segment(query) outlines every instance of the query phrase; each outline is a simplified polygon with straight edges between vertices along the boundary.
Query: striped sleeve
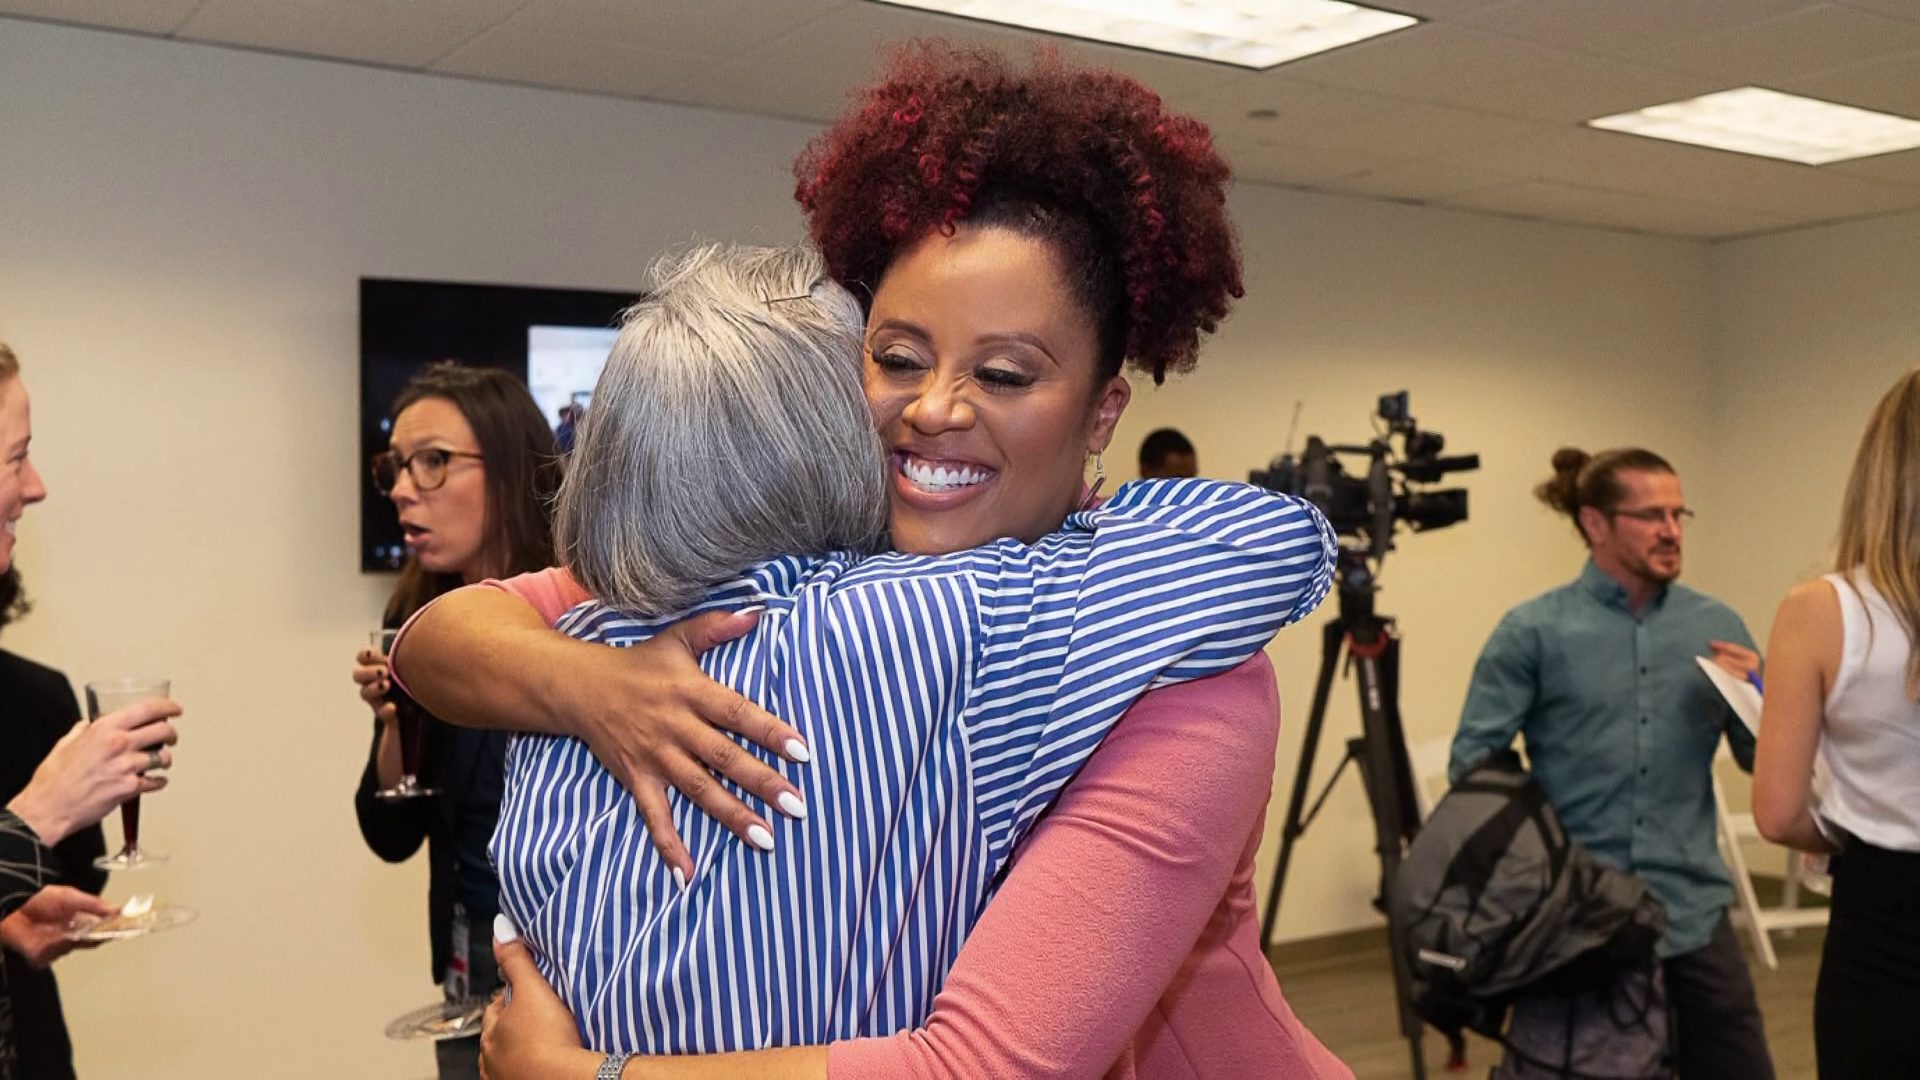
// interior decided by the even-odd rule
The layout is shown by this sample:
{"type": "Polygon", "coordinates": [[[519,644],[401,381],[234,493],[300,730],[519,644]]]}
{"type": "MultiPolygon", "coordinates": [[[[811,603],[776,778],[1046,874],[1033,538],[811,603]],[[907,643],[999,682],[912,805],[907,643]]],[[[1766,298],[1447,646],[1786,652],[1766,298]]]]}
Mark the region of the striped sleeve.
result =
{"type": "Polygon", "coordinates": [[[968,733],[980,819],[988,841],[1004,857],[1137,698],[1152,688],[1223,673],[1250,658],[1282,628],[1315,609],[1331,585],[1337,547],[1332,529],[1312,504],[1247,485],[1191,479],[1145,481],[1126,485],[1103,507],[1070,517],[1066,529],[1029,548],[1007,543],[985,552],[974,576],[982,593],[982,660],[968,708],[968,733]]]}
{"type": "Polygon", "coordinates": [[[29,826],[11,811],[0,809],[0,919],[10,914],[26,902],[48,882],[52,875],[49,865],[48,852],[29,826]]]}

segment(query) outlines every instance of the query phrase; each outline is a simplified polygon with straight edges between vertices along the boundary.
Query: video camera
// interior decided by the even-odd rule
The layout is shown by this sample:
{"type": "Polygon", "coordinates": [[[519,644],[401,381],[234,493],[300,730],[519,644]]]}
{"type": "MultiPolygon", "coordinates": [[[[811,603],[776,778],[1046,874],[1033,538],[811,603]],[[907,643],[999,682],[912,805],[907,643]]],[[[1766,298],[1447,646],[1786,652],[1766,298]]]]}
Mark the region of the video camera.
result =
{"type": "Polygon", "coordinates": [[[1391,550],[1395,522],[1406,521],[1415,532],[1443,528],[1468,518],[1468,493],[1464,488],[1416,489],[1416,485],[1435,485],[1445,474],[1478,469],[1479,455],[1441,456],[1446,441],[1440,433],[1420,430],[1410,413],[1408,391],[1380,396],[1377,415],[1387,429],[1365,445],[1333,445],[1311,435],[1298,460],[1290,452],[1273,461],[1267,469],[1250,472],[1251,483],[1270,490],[1315,502],[1340,535],[1365,539],[1365,555],[1378,560],[1391,550]],[[1370,461],[1364,476],[1349,475],[1339,459],[1339,455],[1366,455],[1370,461]],[[1396,456],[1393,439],[1400,439],[1400,451],[1396,456]]]}

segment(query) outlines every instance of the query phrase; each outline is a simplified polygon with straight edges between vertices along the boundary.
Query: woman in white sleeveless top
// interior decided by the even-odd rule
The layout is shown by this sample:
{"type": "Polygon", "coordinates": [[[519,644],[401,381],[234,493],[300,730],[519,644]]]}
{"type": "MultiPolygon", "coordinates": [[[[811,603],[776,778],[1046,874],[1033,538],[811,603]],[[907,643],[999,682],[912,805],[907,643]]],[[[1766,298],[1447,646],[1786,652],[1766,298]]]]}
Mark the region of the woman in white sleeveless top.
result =
{"type": "Polygon", "coordinates": [[[1816,1051],[1821,1079],[1920,1077],[1920,649],[1920,394],[1920,369],[1904,376],[1880,402],[1867,427],[1844,496],[1835,572],[1796,587],[1780,607],[1773,627],[1754,780],[1753,809],[1761,834],[1803,851],[1835,852],[1833,906],[1815,998],[1816,1051]]]}

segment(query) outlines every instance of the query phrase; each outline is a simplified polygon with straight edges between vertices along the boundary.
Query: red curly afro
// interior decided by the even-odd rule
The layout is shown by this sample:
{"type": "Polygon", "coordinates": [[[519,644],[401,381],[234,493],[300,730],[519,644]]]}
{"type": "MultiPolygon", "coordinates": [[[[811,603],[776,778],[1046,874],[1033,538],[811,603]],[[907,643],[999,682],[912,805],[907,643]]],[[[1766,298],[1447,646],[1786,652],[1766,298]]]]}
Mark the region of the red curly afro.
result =
{"type": "Polygon", "coordinates": [[[934,42],[915,42],[895,52],[881,80],[859,91],[849,112],[810,144],[796,163],[797,196],[832,275],[868,298],[897,253],[936,231],[950,235],[962,222],[1007,228],[1050,241],[1100,334],[1103,369],[1117,374],[1124,359],[1161,382],[1168,372],[1189,371],[1197,358],[1200,332],[1213,332],[1243,289],[1238,251],[1224,205],[1230,171],[1202,121],[1170,112],[1155,93],[1130,76],[1073,65],[1046,51],[1024,72],[997,53],[934,42]]]}

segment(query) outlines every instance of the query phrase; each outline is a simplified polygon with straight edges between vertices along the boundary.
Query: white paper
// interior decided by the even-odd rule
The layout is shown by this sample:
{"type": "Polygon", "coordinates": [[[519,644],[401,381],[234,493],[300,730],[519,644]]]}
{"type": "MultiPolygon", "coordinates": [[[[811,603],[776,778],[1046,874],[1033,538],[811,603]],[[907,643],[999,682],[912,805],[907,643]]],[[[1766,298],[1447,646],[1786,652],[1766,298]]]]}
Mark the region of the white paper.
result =
{"type": "Polygon", "coordinates": [[[1697,662],[1742,722],[1757,736],[1762,710],[1762,694],[1750,681],[1731,674],[1707,657],[1696,657],[1697,662]]]}

